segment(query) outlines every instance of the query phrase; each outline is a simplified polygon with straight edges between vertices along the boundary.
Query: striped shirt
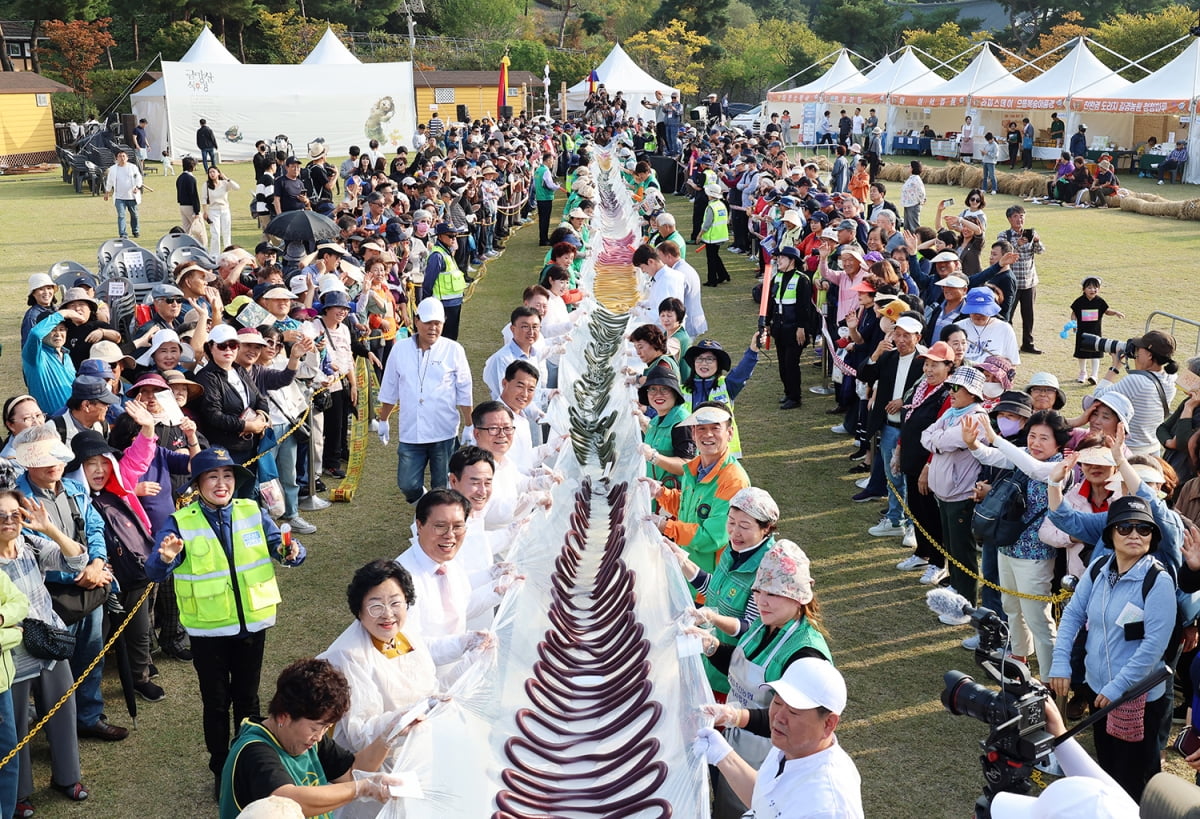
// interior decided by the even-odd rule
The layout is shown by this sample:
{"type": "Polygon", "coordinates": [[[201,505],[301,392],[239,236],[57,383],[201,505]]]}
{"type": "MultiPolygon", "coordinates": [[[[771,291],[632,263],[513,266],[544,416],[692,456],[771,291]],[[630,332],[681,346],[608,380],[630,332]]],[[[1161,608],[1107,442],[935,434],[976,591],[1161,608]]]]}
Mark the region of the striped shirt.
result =
{"type": "Polygon", "coordinates": [[[1034,255],[1042,253],[1045,249],[1040,237],[1023,245],[1018,243],[1022,233],[1010,228],[1001,232],[997,237],[997,241],[1003,240],[1009,242],[1018,255],[1018,259],[1010,266],[1019,291],[1038,286],[1038,277],[1034,255]]]}
{"type": "Polygon", "coordinates": [[[1163,400],[1164,395],[1168,406],[1174,400],[1176,376],[1160,371],[1147,371],[1145,375],[1138,375],[1132,372],[1117,382],[1102,380],[1093,392],[1097,398],[1110,393],[1120,393],[1129,399],[1132,404],[1134,411],[1129,423],[1127,447],[1136,454],[1158,454],[1162,449],[1155,432],[1165,418],[1163,400]],[[1163,388],[1162,396],[1147,375],[1157,379],[1163,388]]]}

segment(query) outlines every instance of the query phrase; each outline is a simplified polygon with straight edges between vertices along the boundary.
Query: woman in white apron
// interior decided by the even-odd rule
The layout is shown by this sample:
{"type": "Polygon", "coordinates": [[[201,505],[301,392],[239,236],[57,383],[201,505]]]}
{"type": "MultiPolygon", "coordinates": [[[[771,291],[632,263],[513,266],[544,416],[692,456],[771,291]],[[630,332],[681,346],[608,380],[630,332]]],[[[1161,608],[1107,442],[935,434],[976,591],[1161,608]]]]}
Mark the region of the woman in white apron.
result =
{"type": "Polygon", "coordinates": [[[974,128],[972,122],[972,117],[967,115],[961,130],[960,137],[959,152],[964,163],[970,164],[975,153],[974,138],[974,128]]]}
{"type": "MultiPolygon", "coordinates": [[[[752,768],[759,769],[771,747],[768,707],[774,694],[762,684],[779,680],[791,662],[803,657],[814,657],[832,662],[813,589],[809,560],[799,546],[788,540],[778,540],[761,559],[754,585],[754,597],[760,612],[759,617],[730,652],[710,636],[705,641],[705,649],[715,665],[720,666],[722,653],[728,656],[729,695],[726,703],[702,707],[718,726],[723,726],[730,745],[752,768]]],[[[724,780],[714,774],[714,819],[738,819],[748,810],[724,780]]]]}
{"type": "MultiPolygon", "coordinates": [[[[780,514],[778,506],[768,492],[760,488],[748,487],[738,491],[731,500],[726,522],[727,546],[723,549],[712,574],[705,572],[679,546],[673,549],[683,573],[695,591],[697,600],[707,603],[693,613],[699,625],[710,624],[715,627],[712,636],[729,651],[737,644],[738,638],[749,630],[758,619],[758,609],[752,592],[760,563],[775,542],[774,535],[780,514]]],[[[703,664],[710,685],[718,702],[724,702],[729,689],[726,670],[717,668],[707,656],[703,664]]]]}

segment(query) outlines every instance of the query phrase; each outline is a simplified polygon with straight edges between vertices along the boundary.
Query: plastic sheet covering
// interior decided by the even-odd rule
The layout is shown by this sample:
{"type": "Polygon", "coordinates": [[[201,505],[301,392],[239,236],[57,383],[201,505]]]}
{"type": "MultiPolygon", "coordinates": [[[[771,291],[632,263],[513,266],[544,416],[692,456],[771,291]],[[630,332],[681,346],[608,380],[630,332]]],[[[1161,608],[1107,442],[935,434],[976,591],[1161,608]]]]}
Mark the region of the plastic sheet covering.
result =
{"type": "MultiPolygon", "coordinates": [[[[560,364],[561,393],[547,413],[553,434],[577,434],[552,465],[567,477],[553,492],[553,509],[540,514],[517,536],[509,556],[528,578],[522,588],[506,596],[493,623],[499,646],[494,667],[476,666],[452,702],[445,703],[407,740],[393,769],[417,773],[425,799],[392,800],[385,815],[413,819],[482,819],[486,817],[534,817],[568,819],[675,817],[679,819],[708,819],[709,803],[706,764],[691,755],[690,744],[703,723],[697,706],[712,699],[698,655],[678,658],[676,619],[692,605],[690,589],[665,551],[659,532],[642,519],[650,510],[648,495],[636,481],[646,470],[636,447],[641,438],[634,412],[637,393],[620,371],[629,356],[628,315],[614,313],[592,301],[589,314],[575,331],[560,364]],[[558,654],[584,658],[595,666],[603,660],[571,647],[573,639],[557,614],[564,598],[579,608],[603,611],[601,615],[582,614],[596,633],[620,628],[606,650],[618,656],[636,643],[637,660],[608,675],[588,669],[570,678],[560,703],[585,710],[607,692],[628,691],[602,713],[565,723],[546,715],[548,696],[530,697],[537,664],[546,665],[547,643],[569,646],[558,654]],[[522,791],[549,792],[558,787],[572,794],[541,810],[519,800],[522,791]],[[632,588],[604,605],[593,600],[592,593],[632,588]],[[521,750],[530,736],[532,747],[561,746],[543,756],[521,750]],[[615,733],[604,739],[588,735],[606,725],[615,733]],[[630,749],[640,749],[638,758],[617,764],[630,749]],[[613,527],[624,529],[624,538],[609,538],[613,527]],[[641,685],[643,653],[648,670],[641,685]],[[640,789],[643,799],[624,798],[640,789]],[[621,512],[610,520],[614,502],[621,512]]],[[[593,162],[601,194],[592,249],[636,234],[636,216],[618,173],[605,176],[593,162]]],[[[597,253],[591,253],[582,273],[583,287],[592,289],[597,253]]],[[[594,638],[576,635],[580,644],[594,638]]]]}

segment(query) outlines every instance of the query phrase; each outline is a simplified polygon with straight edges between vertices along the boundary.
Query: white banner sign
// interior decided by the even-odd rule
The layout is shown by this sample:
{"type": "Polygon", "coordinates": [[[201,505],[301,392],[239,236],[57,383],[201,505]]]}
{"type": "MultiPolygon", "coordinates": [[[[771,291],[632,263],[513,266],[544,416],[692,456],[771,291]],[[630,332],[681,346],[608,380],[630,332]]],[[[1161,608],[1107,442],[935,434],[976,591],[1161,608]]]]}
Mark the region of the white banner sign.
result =
{"type": "Polygon", "coordinates": [[[215,133],[220,159],[247,160],[254,154],[254,143],[260,139],[270,142],[279,134],[287,135],[298,158],[307,159],[307,143],[324,138],[331,156],[346,156],[350,145],[359,145],[365,153],[370,139],[378,139],[382,153],[391,155],[399,145],[409,145],[416,129],[411,62],[344,65],[236,65],[163,62],[163,72],[173,155],[178,158],[188,154],[200,158],[195,136],[202,118],[215,133]]]}

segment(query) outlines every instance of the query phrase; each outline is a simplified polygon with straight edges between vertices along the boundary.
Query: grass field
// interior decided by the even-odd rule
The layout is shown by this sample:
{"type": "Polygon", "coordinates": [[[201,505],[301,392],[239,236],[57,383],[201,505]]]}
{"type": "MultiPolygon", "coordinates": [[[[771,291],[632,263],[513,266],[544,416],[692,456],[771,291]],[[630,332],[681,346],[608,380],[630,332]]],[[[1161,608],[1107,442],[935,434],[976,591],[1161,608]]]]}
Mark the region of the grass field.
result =
{"type": "MultiPolygon", "coordinates": [[[[943,673],[953,667],[975,675],[970,655],[957,646],[969,629],[943,627],[925,607],[917,575],[892,568],[904,554],[898,539],[872,539],[865,531],[878,520],[878,504],[853,504],[848,441],[829,432],[831,399],[808,394],[802,409],[785,413],[775,409],[780,390],[773,356],[768,352],[737,404],[747,470],[753,482],[771,491],[782,509],[781,534],[797,541],[810,555],[836,661],[847,677],[851,699],[838,735],[859,766],[867,815],[894,817],[960,817],[968,815],[981,786],[977,741],[987,734],[983,724],[946,714],[939,701],[943,673]]],[[[1074,383],[1071,340],[1058,337],[1084,273],[1104,277],[1103,297],[1129,318],[1105,321],[1105,336],[1124,339],[1141,332],[1147,315],[1155,309],[1200,320],[1200,308],[1193,303],[1200,236],[1196,224],[1122,212],[1031,206],[1027,226],[1038,229],[1048,249],[1038,260],[1040,279],[1036,338],[1045,355],[1027,358],[1017,377],[1022,385],[1036,369],[1057,373],[1076,412],[1084,390],[1074,383]]],[[[211,787],[200,731],[198,693],[193,671],[185,664],[159,657],[166,700],[140,706],[136,729],[122,744],[83,743],[84,781],[93,789],[90,801],[75,805],[49,790],[48,746],[39,738],[34,747],[38,816],[182,817],[212,814],[211,787]]],[[[277,671],[293,659],[322,651],[348,622],[344,589],[353,570],[370,558],[396,555],[407,546],[410,510],[394,485],[395,453],[372,440],[364,479],[353,502],[310,515],[321,531],[304,539],[310,555],[305,567],[281,571],[284,606],[268,640],[262,692],[269,697],[277,671]]],[[[0,274],[0,339],[7,353],[0,362],[0,394],[22,392],[18,344],[26,277],[66,258],[94,267],[96,247],[116,233],[113,204],[75,192],[55,175],[0,178],[0,235],[5,236],[0,274]]],[[[487,395],[480,378],[483,362],[501,343],[500,328],[542,266],[534,229],[519,230],[503,256],[490,264],[463,312],[463,343],[476,374],[476,400],[487,395]]],[[[726,256],[734,284],[703,292],[712,336],[731,350],[742,350],[754,331],[756,308],[749,296],[754,274],[744,257],[726,256]]],[[[142,211],[142,237],[149,248],[177,219],[172,179],[151,175],[142,211]]],[[[253,184],[249,165],[224,168],[244,189],[234,196],[234,241],[252,246],[259,238],[244,206],[253,184]]],[[[105,683],[109,715],[115,724],[129,725],[114,673],[105,683]]],[[[1014,198],[989,197],[990,238],[1005,226],[1003,212],[1014,198]]],[[[966,191],[932,186],[925,221],[931,223],[936,202],[949,196],[961,203],[966,191]]],[[[686,236],[691,209],[686,200],[667,198],[686,236]]],[[[1153,191],[1178,198],[1195,195],[1191,187],[1164,186],[1153,191]]],[[[1182,358],[1194,353],[1196,334],[1179,333],[1182,358]]],[[[1126,179],[1130,187],[1151,189],[1152,181],[1126,179]]],[[[816,383],[817,370],[805,366],[806,384],[816,383]]]]}

